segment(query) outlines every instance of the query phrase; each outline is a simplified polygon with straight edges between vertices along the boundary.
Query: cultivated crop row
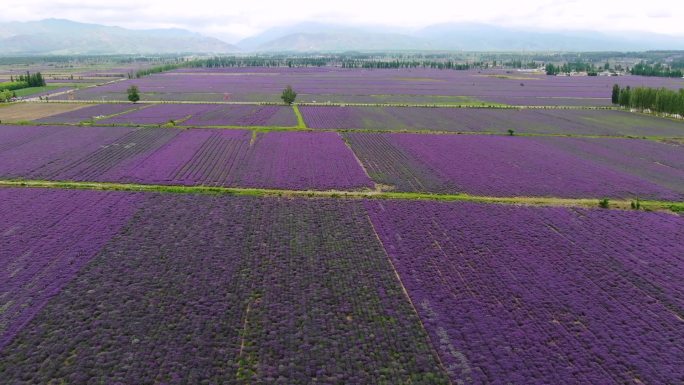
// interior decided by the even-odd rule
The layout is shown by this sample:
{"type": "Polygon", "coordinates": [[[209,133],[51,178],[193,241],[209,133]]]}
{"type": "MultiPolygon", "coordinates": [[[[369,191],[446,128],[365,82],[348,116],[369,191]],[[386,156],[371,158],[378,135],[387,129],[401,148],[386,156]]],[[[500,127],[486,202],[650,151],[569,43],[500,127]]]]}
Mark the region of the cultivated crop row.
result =
{"type": "Polygon", "coordinates": [[[660,142],[644,140],[621,139],[573,138],[539,137],[535,140],[554,147],[592,162],[600,164],[619,171],[631,174],[678,192],[684,195],[684,147],[681,142],[676,141],[660,142]]]}
{"type": "Polygon", "coordinates": [[[136,183],[229,186],[292,189],[300,190],[355,189],[372,187],[372,183],[338,133],[284,132],[263,133],[254,136],[248,131],[203,129],[183,130],[168,128],[92,127],[61,126],[57,127],[0,126],[0,139],[6,139],[11,145],[0,147],[0,178],[14,178],[111,182],[132,182],[136,183]]]}
{"type": "Polygon", "coordinates": [[[268,126],[291,127],[297,125],[297,119],[291,107],[279,105],[236,105],[214,104],[160,104],[154,105],[136,104],[111,104],[94,105],[72,111],[38,119],[37,122],[50,123],[66,123],[95,122],[99,124],[154,125],[165,124],[173,122],[187,126],[268,126]]]}
{"type": "Polygon", "coordinates": [[[665,214],[555,208],[533,208],[454,203],[382,201],[366,203],[374,224],[454,383],[463,384],[622,384],[626,383],[675,384],[684,381],[683,356],[684,280],[682,230],[684,223],[681,217],[665,214]]]}
{"type": "Polygon", "coordinates": [[[457,187],[449,184],[446,180],[419,160],[392,143],[391,139],[388,135],[344,133],[344,137],[350,143],[351,147],[364,166],[370,177],[375,181],[397,191],[439,192],[443,193],[459,191],[457,187]]]}
{"type": "Polygon", "coordinates": [[[0,353],[0,372],[9,383],[196,383],[248,384],[261,383],[287,384],[334,383],[357,384],[444,384],[449,382],[375,235],[361,202],[282,200],[208,196],[150,195],[132,220],[44,309],[0,353]]]}
{"type": "MultiPolygon", "coordinates": [[[[573,139],[557,138],[553,143],[528,137],[492,136],[474,136],[407,134],[382,134],[348,133],[347,137],[356,153],[378,183],[394,185],[400,190],[438,192],[462,192],[475,195],[506,196],[609,197],[678,200],[682,197],[681,188],[672,189],[671,184],[656,185],[657,178],[644,178],[636,171],[619,168],[589,156],[579,155],[566,150],[559,143],[573,139]]],[[[664,157],[677,159],[680,165],[683,153],[679,145],[664,157]]],[[[646,147],[654,145],[669,149],[667,144],[647,143],[646,147]]],[[[669,174],[681,174],[682,167],[669,174]]],[[[623,152],[619,157],[624,158],[632,155],[623,152]]],[[[650,171],[642,164],[647,162],[642,162],[641,170],[650,171]]],[[[606,142],[612,139],[599,139],[606,142]]]]}
{"type": "Polygon", "coordinates": [[[322,68],[215,68],[181,70],[113,83],[99,87],[77,90],[74,95],[78,99],[90,100],[111,99],[126,100],[126,89],[132,85],[138,85],[144,100],[174,100],[223,101],[227,95],[230,101],[280,102],[279,96],[285,86],[290,85],[299,93],[298,101],[323,103],[328,101],[355,102],[379,101],[384,102],[427,102],[461,104],[463,95],[469,99],[516,104],[549,105],[610,105],[610,94],[613,84],[618,83],[621,87],[632,86],[666,87],[675,89],[684,87],[684,81],[678,79],[632,76],[608,77],[559,77],[536,74],[510,74],[500,70],[479,71],[451,71],[424,69],[354,70],[328,67],[322,68]]]}
{"type": "Polygon", "coordinates": [[[513,109],[398,107],[302,106],[300,109],[308,127],[323,129],[367,129],[395,131],[408,130],[427,130],[461,132],[484,132],[507,133],[509,129],[519,133],[601,135],[615,136],[622,135],[639,135],[680,137],[684,131],[684,124],[673,120],[634,114],[624,111],[611,110],[513,109]]]}
{"type": "MultiPolygon", "coordinates": [[[[135,211],[140,196],[136,194],[27,189],[0,189],[0,260],[3,264],[0,273],[0,351],[33,318],[52,297],[78,273],[113,235],[117,233],[135,211]]],[[[0,377],[4,377],[2,367],[0,363],[0,377]]]]}
{"type": "Polygon", "coordinates": [[[183,122],[183,125],[190,126],[269,126],[290,127],[297,126],[297,119],[291,107],[275,105],[215,105],[202,113],[193,115],[189,120],[183,122]]]}
{"type": "Polygon", "coordinates": [[[97,127],[85,128],[66,126],[53,127],[45,126],[36,127],[28,126],[0,126],[0,143],[7,139],[7,146],[0,145],[0,175],[4,178],[16,178],[53,179],[62,177],[78,164],[84,165],[82,161],[96,153],[111,152],[116,149],[133,148],[136,144],[124,140],[135,133],[134,129],[122,127],[97,127]]]}
{"type": "Polygon", "coordinates": [[[228,186],[292,189],[355,189],[372,186],[371,182],[355,159],[351,150],[345,146],[339,135],[332,133],[275,132],[260,134],[253,138],[249,132],[233,130],[191,130],[185,132],[149,157],[129,168],[121,179],[129,182],[193,185],[228,186]]]}

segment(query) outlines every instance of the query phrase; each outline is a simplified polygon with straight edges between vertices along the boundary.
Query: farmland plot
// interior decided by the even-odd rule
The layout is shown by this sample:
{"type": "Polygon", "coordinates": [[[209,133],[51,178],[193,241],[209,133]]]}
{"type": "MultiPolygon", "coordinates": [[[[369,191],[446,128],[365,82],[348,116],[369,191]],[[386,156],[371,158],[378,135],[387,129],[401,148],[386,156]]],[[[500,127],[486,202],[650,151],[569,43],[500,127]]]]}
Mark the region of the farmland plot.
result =
{"type": "Polygon", "coordinates": [[[208,196],[150,195],[129,224],[32,320],[0,354],[0,372],[7,381],[33,383],[98,381],[108,383],[271,383],[286,384],[327,383],[365,384],[372,383],[448,383],[446,378],[409,303],[373,231],[361,202],[284,200],[208,196]]]}
{"type": "Polygon", "coordinates": [[[323,103],[329,101],[342,102],[417,103],[469,104],[477,101],[521,105],[610,105],[610,92],[614,82],[623,87],[647,86],[657,88],[664,87],[675,89],[684,87],[684,80],[637,76],[569,78],[532,74],[510,74],[500,70],[457,71],[426,69],[406,69],[376,70],[327,68],[255,68],[221,68],[183,69],[76,91],[75,98],[82,100],[126,100],[126,89],[133,83],[140,88],[142,100],[222,101],[227,96],[231,102],[279,102],[280,93],[288,83],[299,93],[299,101],[323,103]]]}
{"type": "MultiPolygon", "coordinates": [[[[3,266],[0,272],[0,350],[35,316],[50,299],[78,273],[110,238],[120,230],[134,212],[140,199],[139,194],[126,194],[114,192],[22,189],[0,189],[0,260],[3,266]]],[[[2,367],[0,363],[0,377],[4,377],[2,367]]]]}
{"type": "MultiPolygon", "coordinates": [[[[122,143],[136,131],[132,128],[120,127],[95,127],[85,128],[65,126],[52,127],[48,126],[0,126],[0,175],[4,178],[63,179],[69,178],[69,170],[83,159],[94,153],[112,152],[112,146],[116,148],[131,146],[130,142],[122,143]]],[[[90,170],[95,173],[95,168],[90,170]]]]}
{"type": "Polygon", "coordinates": [[[367,129],[392,131],[411,130],[462,132],[482,132],[505,133],[510,129],[520,133],[543,134],[561,134],[619,136],[651,136],[684,137],[684,123],[667,119],[630,113],[625,111],[605,110],[572,110],[456,108],[402,107],[302,106],[300,109],[308,127],[320,129],[367,129]]]}
{"type": "Polygon", "coordinates": [[[242,130],[197,129],[110,127],[40,126],[0,126],[0,139],[5,139],[7,144],[0,142],[0,178],[9,178],[154,184],[202,185],[306,190],[351,189],[372,188],[373,184],[338,133],[284,132],[261,133],[253,137],[251,132],[242,130]]]}
{"type": "Polygon", "coordinates": [[[555,147],[583,158],[619,171],[632,174],[680,193],[684,193],[684,146],[677,141],[659,142],[642,140],[622,139],[571,138],[539,137],[535,140],[555,147]]]}
{"type": "Polygon", "coordinates": [[[291,107],[279,105],[216,105],[211,108],[201,113],[196,114],[182,124],[186,126],[267,126],[290,127],[297,126],[297,119],[291,107]]]}
{"type": "Polygon", "coordinates": [[[98,121],[99,124],[118,124],[147,125],[164,124],[173,121],[189,119],[192,115],[201,113],[211,108],[209,105],[197,104],[157,104],[142,108],[120,115],[115,116],[98,121]]]}
{"type": "MultiPolygon", "coordinates": [[[[414,134],[381,134],[349,133],[346,135],[357,155],[372,172],[377,183],[395,185],[399,190],[451,193],[462,192],[475,195],[500,196],[541,196],[574,198],[589,197],[604,197],[665,199],[676,200],[681,199],[681,194],[664,186],[658,185],[627,170],[610,167],[587,157],[579,156],[554,145],[528,137],[434,135],[414,134]],[[412,183],[417,178],[421,183],[412,183]]],[[[566,138],[557,138],[559,143],[566,138]]],[[[671,155],[680,159],[682,155],[671,155]]]]}
{"type": "Polygon", "coordinates": [[[104,117],[136,110],[147,106],[144,104],[116,104],[112,103],[108,104],[90,105],[80,109],[63,113],[52,115],[34,120],[35,122],[48,123],[78,123],[83,122],[96,121],[104,117]]]}
{"type": "Polygon", "coordinates": [[[384,201],[366,203],[374,224],[454,383],[475,384],[622,384],[626,383],[675,384],[684,381],[683,358],[684,320],[684,250],[682,217],[668,214],[558,208],[539,208],[459,203],[384,201]]]}

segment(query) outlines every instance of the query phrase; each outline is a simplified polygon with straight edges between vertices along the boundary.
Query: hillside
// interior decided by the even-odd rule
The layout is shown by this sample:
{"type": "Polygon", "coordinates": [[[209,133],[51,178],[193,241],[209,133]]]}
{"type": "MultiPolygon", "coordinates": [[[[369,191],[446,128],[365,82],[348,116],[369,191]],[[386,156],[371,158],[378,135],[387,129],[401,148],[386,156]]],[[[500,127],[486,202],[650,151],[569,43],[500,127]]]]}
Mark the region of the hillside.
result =
{"type": "Polygon", "coordinates": [[[226,53],[238,51],[236,47],[215,38],[205,36],[181,29],[133,30],[124,28],[82,23],[58,19],[50,19],[41,21],[0,23],[0,54],[32,54],[117,54],[178,53],[226,53]]]}

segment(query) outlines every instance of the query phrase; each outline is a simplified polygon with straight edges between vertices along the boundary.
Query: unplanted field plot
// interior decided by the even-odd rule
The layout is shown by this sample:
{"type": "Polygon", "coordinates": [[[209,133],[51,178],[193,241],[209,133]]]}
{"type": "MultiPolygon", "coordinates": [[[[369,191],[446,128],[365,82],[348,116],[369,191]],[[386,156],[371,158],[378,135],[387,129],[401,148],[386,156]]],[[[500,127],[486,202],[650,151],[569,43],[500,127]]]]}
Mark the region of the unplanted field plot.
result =
{"type": "Polygon", "coordinates": [[[275,132],[255,134],[242,130],[235,130],[115,127],[39,126],[0,126],[0,178],[10,178],[154,184],[204,185],[217,186],[270,188],[302,190],[359,189],[372,188],[373,184],[338,133],[288,132],[275,132]]]}
{"type": "Polygon", "coordinates": [[[623,384],[627,383],[674,384],[684,381],[682,320],[684,316],[684,222],[682,217],[668,214],[559,208],[539,208],[476,204],[392,201],[373,201],[366,204],[376,229],[454,383],[473,384],[623,384]]]}
{"type": "Polygon", "coordinates": [[[573,198],[590,197],[599,198],[603,197],[681,200],[684,193],[684,187],[677,177],[682,174],[684,151],[681,146],[633,139],[629,142],[634,148],[633,152],[615,151],[604,157],[600,153],[601,144],[614,139],[585,139],[597,148],[582,147],[587,153],[572,152],[573,139],[563,138],[548,139],[544,138],[461,135],[388,134],[345,133],[345,137],[375,182],[391,186],[400,191],[411,191],[449,193],[464,193],[487,196],[540,196],[573,198]],[[642,148],[641,154],[649,153],[650,157],[631,161],[632,167],[621,167],[621,160],[628,164],[638,148],[642,148]],[[665,165],[655,167],[660,161],[665,165]],[[669,181],[669,176],[675,177],[674,181],[669,181]]]}
{"type": "Polygon", "coordinates": [[[126,112],[133,111],[147,106],[143,104],[120,104],[112,103],[110,104],[86,105],[82,108],[72,111],[49,116],[34,120],[34,121],[44,123],[66,123],[95,122],[111,115],[120,114],[126,112]]]}
{"type": "Polygon", "coordinates": [[[457,132],[489,132],[505,134],[509,129],[519,133],[618,136],[651,136],[684,137],[684,122],[614,110],[512,109],[405,107],[301,106],[300,109],[308,127],[320,129],[341,129],[404,130],[425,130],[457,132]]]}
{"type": "Polygon", "coordinates": [[[0,122],[14,122],[31,121],[49,116],[63,113],[80,109],[89,106],[84,104],[50,103],[17,103],[6,105],[0,105],[0,122]]]}
{"type": "Polygon", "coordinates": [[[0,353],[0,375],[10,383],[88,382],[119,383],[215,383],[228,384],[261,383],[306,384],[313,382],[354,384],[387,383],[444,384],[449,383],[409,302],[373,230],[361,202],[326,200],[286,200],[207,196],[147,195],[138,212],[62,290],[56,293],[40,314],[33,318],[0,353]]]}

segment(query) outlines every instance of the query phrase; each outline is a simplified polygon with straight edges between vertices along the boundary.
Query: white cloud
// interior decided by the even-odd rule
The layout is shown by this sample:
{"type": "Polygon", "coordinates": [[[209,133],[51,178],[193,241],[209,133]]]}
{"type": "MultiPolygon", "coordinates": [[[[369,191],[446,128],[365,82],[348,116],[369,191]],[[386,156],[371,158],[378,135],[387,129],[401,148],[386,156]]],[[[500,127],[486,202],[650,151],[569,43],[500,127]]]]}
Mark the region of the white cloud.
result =
{"type": "Polygon", "coordinates": [[[637,30],[684,36],[684,8],[678,0],[659,1],[648,3],[648,9],[643,9],[643,2],[630,1],[560,0],[525,0],[509,1],[503,0],[463,1],[426,0],[406,2],[395,0],[345,0],[337,2],[306,0],[274,1],[151,0],[142,1],[136,0],[3,0],[0,20],[26,21],[53,17],[134,28],[179,27],[235,41],[273,27],[308,21],[362,24],[378,24],[404,28],[419,28],[430,24],[450,22],[479,22],[538,29],[587,29],[601,31],[637,30]]]}

